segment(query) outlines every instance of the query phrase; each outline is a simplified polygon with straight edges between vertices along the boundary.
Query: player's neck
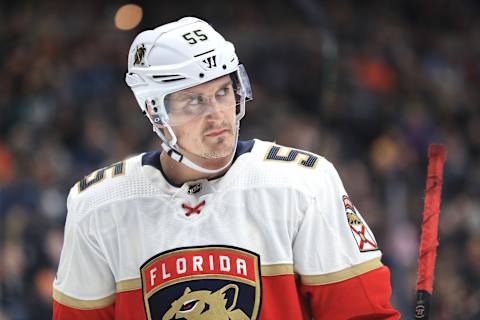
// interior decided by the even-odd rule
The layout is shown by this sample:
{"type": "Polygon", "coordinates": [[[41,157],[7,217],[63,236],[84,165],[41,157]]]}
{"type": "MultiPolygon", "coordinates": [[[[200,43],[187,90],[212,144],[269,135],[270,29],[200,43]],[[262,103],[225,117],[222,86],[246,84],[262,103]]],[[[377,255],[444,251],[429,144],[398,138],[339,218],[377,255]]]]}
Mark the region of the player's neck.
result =
{"type": "MultiPolygon", "coordinates": [[[[168,179],[176,184],[181,185],[189,181],[193,181],[203,179],[214,178],[223,175],[227,171],[229,167],[228,167],[220,172],[214,174],[204,173],[195,170],[185,165],[174,160],[170,157],[163,151],[160,155],[160,160],[163,172],[167,177],[168,179]]],[[[214,169],[223,167],[227,163],[228,159],[215,159],[213,160],[205,160],[199,163],[196,161],[197,164],[205,168],[210,169],[214,169]]]]}

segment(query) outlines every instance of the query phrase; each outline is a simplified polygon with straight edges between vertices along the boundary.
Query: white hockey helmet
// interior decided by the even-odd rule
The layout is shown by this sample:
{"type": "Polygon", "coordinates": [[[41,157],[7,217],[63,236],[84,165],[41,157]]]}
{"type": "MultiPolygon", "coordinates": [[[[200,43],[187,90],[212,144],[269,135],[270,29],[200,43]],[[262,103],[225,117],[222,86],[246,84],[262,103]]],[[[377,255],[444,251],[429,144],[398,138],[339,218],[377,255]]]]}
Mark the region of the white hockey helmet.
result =
{"type": "Polygon", "coordinates": [[[186,17],[177,21],[163,25],[155,29],[142,32],[136,37],[130,48],[128,60],[128,71],[126,75],[126,82],[132,90],[141,109],[153,125],[153,129],[163,141],[162,148],[174,159],[198,171],[209,173],[214,173],[222,170],[227,166],[215,170],[205,169],[185,158],[179,149],[172,127],[183,124],[176,122],[170,113],[167,97],[172,93],[198,85],[226,75],[230,75],[235,93],[237,108],[236,116],[237,124],[236,138],[238,139],[239,122],[245,113],[245,102],[252,99],[252,93],[248,77],[244,68],[239,62],[233,44],[227,41],[205,21],[192,17],[186,17]],[[169,140],[162,129],[168,130],[170,138],[169,140]]]}

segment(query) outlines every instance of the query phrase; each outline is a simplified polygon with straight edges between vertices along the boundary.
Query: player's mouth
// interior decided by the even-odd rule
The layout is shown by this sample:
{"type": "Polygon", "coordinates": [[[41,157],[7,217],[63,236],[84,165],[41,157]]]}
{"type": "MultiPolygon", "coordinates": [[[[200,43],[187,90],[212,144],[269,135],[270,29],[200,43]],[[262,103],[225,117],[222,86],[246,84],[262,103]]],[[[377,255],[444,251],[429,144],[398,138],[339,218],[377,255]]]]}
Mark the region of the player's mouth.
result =
{"type": "Polygon", "coordinates": [[[222,135],[223,135],[230,132],[230,130],[226,128],[222,128],[220,129],[216,129],[208,131],[205,135],[205,136],[210,137],[216,137],[222,135]]]}

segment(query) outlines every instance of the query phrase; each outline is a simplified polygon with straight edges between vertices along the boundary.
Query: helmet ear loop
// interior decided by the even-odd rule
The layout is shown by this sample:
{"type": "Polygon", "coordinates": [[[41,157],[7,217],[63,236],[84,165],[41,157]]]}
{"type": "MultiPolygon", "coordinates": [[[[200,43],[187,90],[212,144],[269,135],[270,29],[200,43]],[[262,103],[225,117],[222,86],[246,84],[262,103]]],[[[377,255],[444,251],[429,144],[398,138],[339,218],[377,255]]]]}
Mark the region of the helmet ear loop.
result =
{"type": "Polygon", "coordinates": [[[171,136],[171,140],[169,141],[170,147],[175,148],[175,146],[177,143],[177,139],[175,133],[174,133],[172,128],[168,123],[164,122],[163,125],[168,131],[170,136],[171,136]]]}
{"type": "Polygon", "coordinates": [[[160,137],[164,142],[168,144],[168,146],[176,150],[177,138],[172,128],[166,121],[166,119],[160,118],[161,125],[152,121],[153,129],[160,137]],[[171,139],[169,140],[165,134],[162,130],[162,129],[166,129],[171,139]]]}

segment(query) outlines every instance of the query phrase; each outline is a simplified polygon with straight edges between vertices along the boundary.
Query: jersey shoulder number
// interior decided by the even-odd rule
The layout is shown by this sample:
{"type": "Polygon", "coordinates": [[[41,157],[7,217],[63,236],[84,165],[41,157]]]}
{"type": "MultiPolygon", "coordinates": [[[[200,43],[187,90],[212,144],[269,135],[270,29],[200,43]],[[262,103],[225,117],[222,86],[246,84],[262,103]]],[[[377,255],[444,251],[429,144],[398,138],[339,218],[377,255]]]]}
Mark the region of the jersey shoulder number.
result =
{"type": "Polygon", "coordinates": [[[299,166],[312,169],[316,167],[319,161],[319,156],[312,153],[301,150],[286,147],[278,145],[272,145],[265,154],[264,161],[280,161],[287,162],[299,165],[299,166]]]}
{"type": "Polygon", "coordinates": [[[80,193],[84,191],[91,186],[100,182],[105,179],[108,172],[110,173],[110,177],[113,178],[124,175],[125,174],[126,164],[124,160],[119,162],[115,163],[95,171],[85,177],[77,183],[78,193],[80,193]]]}

